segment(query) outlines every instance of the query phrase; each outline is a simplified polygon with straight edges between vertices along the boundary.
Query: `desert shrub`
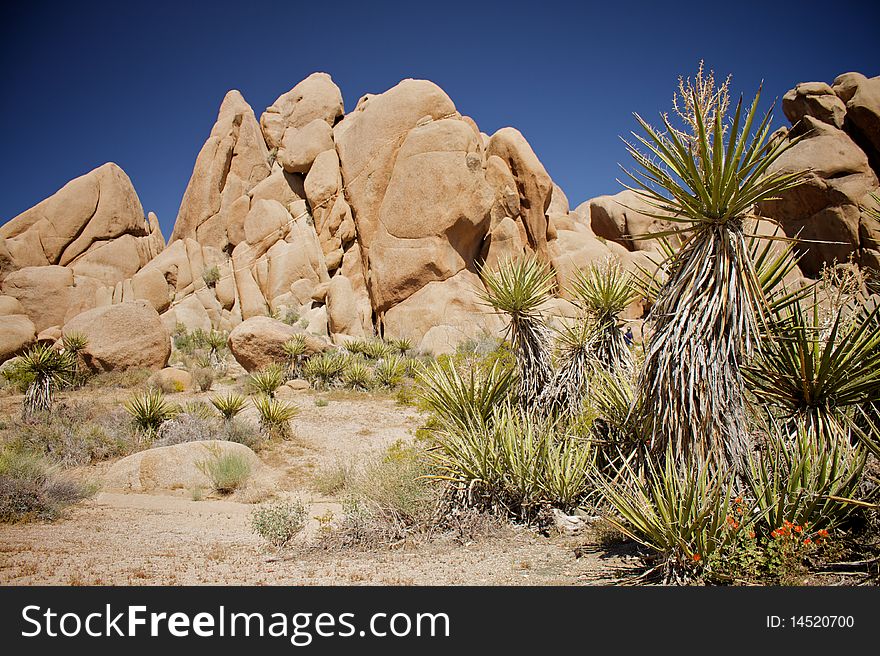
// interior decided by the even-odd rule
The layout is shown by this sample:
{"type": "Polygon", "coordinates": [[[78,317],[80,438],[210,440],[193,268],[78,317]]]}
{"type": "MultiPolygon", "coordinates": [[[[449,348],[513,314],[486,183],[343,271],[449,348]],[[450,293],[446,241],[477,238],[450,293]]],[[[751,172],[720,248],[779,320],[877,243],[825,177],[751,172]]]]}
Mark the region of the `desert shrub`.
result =
{"type": "Polygon", "coordinates": [[[318,533],[317,544],[318,549],[330,551],[370,551],[380,548],[393,547],[406,542],[413,534],[414,530],[396,517],[382,514],[379,509],[366,503],[360,497],[348,496],[342,500],[342,513],[340,517],[331,517],[332,522],[318,533]]]}
{"type": "Polygon", "coordinates": [[[349,485],[355,474],[356,469],[353,461],[337,458],[333,464],[327,467],[322,468],[316,475],[314,481],[314,489],[320,493],[326,495],[334,495],[346,489],[349,485]]]}
{"type": "Polygon", "coordinates": [[[203,270],[202,275],[203,280],[208,287],[211,288],[215,287],[221,276],[218,266],[214,265],[203,270]]]}
{"type": "Polygon", "coordinates": [[[199,390],[203,392],[210,390],[214,382],[215,376],[213,368],[207,367],[199,367],[193,369],[191,373],[193,378],[193,381],[199,390]]]}
{"type": "Polygon", "coordinates": [[[400,384],[404,377],[406,371],[404,362],[400,356],[396,355],[391,355],[378,361],[374,369],[373,374],[376,383],[381,386],[387,388],[393,388],[400,384]]]}
{"type": "Polygon", "coordinates": [[[287,357],[287,367],[286,378],[291,379],[296,378],[301,373],[302,364],[305,359],[308,347],[307,348],[306,336],[298,333],[282,344],[282,349],[287,357]]]}
{"type": "Polygon", "coordinates": [[[89,487],[69,479],[58,476],[41,455],[33,452],[11,448],[7,446],[0,450],[0,521],[13,523],[34,520],[52,520],[58,517],[63,508],[91,495],[95,491],[89,487]]]}
{"type": "Polygon", "coordinates": [[[209,333],[200,328],[196,329],[190,333],[183,324],[178,323],[172,337],[172,341],[174,348],[187,355],[193,355],[197,350],[210,348],[209,343],[209,333]]]}
{"type": "Polygon", "coordinates": [[[137,448],[136,441],[122,411],[118,409],[110,413],[104,413],[90,404],[80,403],[60,403],[53,412],[37,421],[22,421],[14,425],[9,443],[19,450],[42,454],[52,462],[65,466],[83,465],[130,453],[137,448]]]}
{"type": "Polygon", "coordinates": [[[242,444],[256,451],[264,444],[264,436],[249,422],[234,419],[229,421],[224,421],[222,425],[219,429],[218,439],[221,439],[242,444]]]}
{"type": "Polygon", "coordinates": [[[229,494],[243,486],[251,476],[252,470],[250,462],[244,455],[237,453],[223,453],[218,449],[209,449],[211,453],[210,457],[195,464],[198,468],[211,482],[214,490],[222,494],[229,494]]]}
{"type": "Polygon", "coordinates": [[[492,424],[450,425],[435,431],[436,448],[430,449],[428,455],[433,466],[432,477],[451,482],[464,505],[501,512],[527,521],[538,520],[542,507],[551,506],[570,511],[583,503],[592,489],[590,477],[595,455],[591,442],[575,435],[564,425],[530,415],[522,415],[509,406],[501,408],[492,424]]]}
{"type": "Polygon", "coordinates": [[[373,384],[373,375],[366,363],[362,359],[353,358],[346,366],[342,376],[342,381],[346,388],[365,391],[370,389],[373,384]]]}
{"type": "Polygon", "coordinates": [[[221,439],[218,427],[208,419],[184,412],[161,424],[152,443],[153,447],[169,446],[188,442],[221,439]]]}
{"type": "Polygon", "coordinates": [[[270,365],[262,369],[251,374],[246,381],[246,388],[253,393],[264,395],[268,397],[274,397],[275,392],[285,381],[285,374],[283,369],[277,365],[270,365]]]}
{"type": "Polygon", "coordinates": [[[104,388],[111,388],[130,389],[143,387],[153,372],[145,368],[136,368],[127,370],[104,372],[92,375],[86,382],[86,387],[91,389],[104,388]]]}
{"type": "Polygon", "coordinates": [[[287,438],[291,435],[290,420],[299,413],[299,409],[294,405],[266,396],[260,396],[252,400],[259,416],[261,428],[266,436],[271,439],[276,437],[287,438]]]}
{"type": "Polygon", "coordinates": [[[300,499],[278,501],[267,505],[262,505],[253,509],[250,515],[250,523],[253,531],[274,547],[280,549],[289,543],[305,526],[308,518],[306,508],[300,499]]]}
{"type": "Polygon", "coordinates": [[[325,398],[316,398],[313,404],[317,407],[327,407],[329,404],[329,400],[325,398]]]}
{"type": "Polygon", "coordinates": [[[210,402],[225,421],[230,421],[243,410],[246,400],[244,396],[233,392],[229,392],[222,396],[218,395],[210,399],[210,402]]]}
{"type": "Polygon", "coordinates": [[[164,395],[160,390],[150,389],[143,393],[134,396],[125,403],[124,407],[133,420],[138,429],[151,438],[163,423],[177,415],[179,410],[176,405],[166,401],[164,395]]]}

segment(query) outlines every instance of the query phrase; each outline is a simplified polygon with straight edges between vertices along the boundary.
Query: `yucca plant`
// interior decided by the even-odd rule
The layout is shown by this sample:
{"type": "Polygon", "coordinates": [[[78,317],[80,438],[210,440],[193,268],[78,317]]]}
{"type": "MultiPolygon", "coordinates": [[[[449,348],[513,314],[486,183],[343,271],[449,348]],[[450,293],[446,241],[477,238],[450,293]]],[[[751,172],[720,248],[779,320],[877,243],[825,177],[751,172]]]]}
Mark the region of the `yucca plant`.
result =
{"type": "Polygon", "coordinates": [[[280,366],[273,364],[251,374],[246,381],[246,387],[252,392],[270,397],[274,397],[275,392],[285,381],[285,372],[280,366]]]}
{"type": "Polygon", "coordinates": [[[866,460],[865,450],[859,446],[853,447],[848,435],[835,432],[816,435],[817,425],[799,421],[793,426],[770,425],[763,448],[758,454],[751,455],[747,479],[752,496],[756,499],[756,512],[763,523],[764,533],[769,534],[789,522],[809,532],[839,526],[858,506],[858,492],[866,460]]]}
{"type": "Polygon", "coordinates": [[[306,379],[314,383],[317,388],[321,389],[329,387],[336,383],[348,363],[348,359],[343,353],[337,352],[325,352],[308,359],[303,367],[303,374],[306,379]]]}
{"type": "Polygon", "coordinates": [[[158,389],[152,388],[143,393],[134,396],[124,404],[124,408],[134,421],[139,430],[149,437],[153,437],[163,423],[175,417],[180,412],[180,408],[175,404],[167,402],[163,393],[158,389]]]}
{"type": "Polygon", "coordinates": [[[417,386],[416,395],[440,421],[442,425],[452,425],[464,428],[484,426],[489,424],[494,413],[500,405],[509,400],[515,381],[515,371],[498,360],[485,372],[472,367],[464,378],[449,361],[435,361],[419,369],[416,378],[417,386]]]}
{"type": "Polygon", "coordinates": [[[373,375],[376,383],[381,386],[387,388],[395,388],[403,379],[406,372],[406,364],[400,355],[391,355],[380,360],[374,368],[373,375]]]}
{"type": "Polygon", "coordinates": [[[361,352],[361,353],[371,359],[376,360],[393,355],[396,351],[395,347],[380,340],[367,340],[361,352]]]}
{"type": "Polygon", "coordinates": [[[549,298],[554,288],[555,278],[553,271],[534,256],[502,261],[495,270],[482,269],[481,277],[486,289],[479,296],[497,311],[506,314],[509,319],[507,334],[511,341],[515,352],[519,382],[518,398],[521,405],[528,408],[536,405],[542,392],[552,379],[553,375],[550,347],[550,333],[540,314],[540,308],[549,298]]]}
{"type": "Polygon", "coordinates": [[[84,333],[77,331],[72,331],[62,336],[62,351],[69,353],[74,365],[74,370],[73,383],[77,384],[81,384],[87,376],[87,370],[84,365],[82,353],[88,345],[88,338],[84,333]]]}
{"type": "Polygon", "coordinates": [[[228,337],[227,333],[220,331],[212,330],[205,336],[205,342],[209,350],[210,364],[216,367],[222,366],[222,354],[227,347],[228,337]]]}
{"type": "Polygon", "coordinates": [[[554,345],[557,365],[552,379],[540,394],[538,405],[544,410],[574,417],[581,412],[584,400],[588,393],[590,373],[595,361],[595,350],[594,343],[597,338],[595,330],[587,319],[580,318],[572,321],[563,321],[559,327],[553,328],[556,337],[554,345]]]}
{"type": "Polygon", "coordinates": [[[620,329],[620,315],[637,298],[631,274],[625,270],[616,258],[610,257],[600,262],[591,264],[586,270],[578,270],[571,285],[574,302],[591,320],[596,335],[592,343],[595,357],[604,368],[609,369],[632,368],[632,359],[625,338],[620,329]]]}
{"type": "Polygon", "coordinates": [[[70,352],[60,352],[45,344],[36,344],[16,360],[14,367],[16,376],[30,381],[23,400],[22,413],[23,417],[28,418],[40,412],[48,412],[52,406],[54,393],[63,386],[72,382],[76,372],[76,364],[70,352]]]}
{"type": "Polygon", "coordinates": [[[221,416],[225,422],[230,422],[243,410],[246,400],[243,395],[233,392],[229,392],[222,396],[218,395],[210,399],[210,402],[221,416]]]}
{"type": "Polygon", "coordinates": [[[389,343],[392,347],[398,351],[399,355],[404,356],[413,349],[413,345],[412,341],[408,338],[403,337],[403,338],[392,339],[389,343]]]}
{"type": "Polygon", "coordinates": [[[691,134],[686,137],[663,116],[664,130],[657,130],[635,115],[645,135],[634,135],[640,146],[626,143],[638,169],[628,174],[651,209],[648,214],[679,225],[675,228],[649,236],[658,237],[675,235],[684,241],[668,267],[668,276],[650,313],[654,331],[648,342],[645,362],[638,384],[637,413],[654,448],[662,454],[670,443],[677,458],[707,455],[742,469],[750,446],[743,406],[742,358],[755,346],[762,305],[761,289],[749,251],[745,223],[754,213],[754,204],[774,197],[803,181],[802,172],[770,172],[770,167],[795,141],[769,140],[771,113],[766,113],[753,132],[761,94],[760,89],[744,116],[742,98],[737,104],[732,120],[728,125],[723,99],[727,95],[726,84],[711,94],[690,92],[691,134]]]}
{"type": "Polygon", "coordinates": [[[287,379],[291,379],[296,378],[300,375],[303,361],[305,360],[308,349],[306,337],[304,334],[298,333],[282,344],[282,348],[287,358],[287,368],[286,375],[287,379]]]}
{"type": "Polygon", "coordinates": [[[736,543],[738,532],[744,530],[751,514],[746,512],[732,525],[730,518],[735,517],[733,493],[734,477],[720,470],[710,461],[683,463],[670,442],[658,463],[648,459],[644,476],[632,462],[624,460],[612,476],[597,475],[596,481],[604,501],[610,506],[605,518],[623,533],[649,550],[647,574],[658,577],[664,584],[686,584],[702,576],[706,571],[706,567],[736,543]]]}
{"type": "Polygon", "coordinates": [[[261,429],[270,438],[278,437],[285,438],[290,437],[291,431],[289,421],[299,413],[299,407],[264,395],[252,399],[259,416],[261,429]]]}
{"type": "Polygon", "coordinates": [[[349,361],[343,372],[342,379],[344,386],[350,389],[366,391],[372,387],[374,381],[372,372],[366,362],[358,358],[349,361]]]}
{"type": "Polygon", "coordinates": [[[435,472],[429,476],[452,484],[466,505],[503,512],[519,519],[534,520],[542,507],[551,506],[570,511],[582,503],[589,493],[593,454],[590,443],[565,434],[556,421],[523,413],[507,404],[497,408],[497,420],[490,425],[471,424],[450,426],[436,434],[438,447],[427,452],[435,472]]]}
{"type": "Polygon", "coordinates": [[[745,375],[750,389],[758,400],[775,408],[784,419],[802,423],[817,436],[839,434],[846,431],[854,418],[854,408],[880,400],[880,308],[858,310],[854,321],[846,321],[847,310],[839,307],[828,335],[824,334],[818,302],[814,298],[811,308],[804,309],[800,303],[791,304],[775,314],[764,340],[762,349],[745,369],[745,375]]]}

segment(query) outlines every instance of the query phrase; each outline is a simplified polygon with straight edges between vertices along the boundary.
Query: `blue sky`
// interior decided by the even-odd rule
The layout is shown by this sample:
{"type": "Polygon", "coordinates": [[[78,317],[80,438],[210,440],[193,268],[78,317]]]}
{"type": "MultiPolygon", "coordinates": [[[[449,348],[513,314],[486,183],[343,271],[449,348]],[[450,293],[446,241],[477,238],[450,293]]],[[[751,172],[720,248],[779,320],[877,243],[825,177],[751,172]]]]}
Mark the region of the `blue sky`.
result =
{"type": "MultiPolygon", "coordinates": [[[[5,221],[59,189],[67,181],[109,160],[118,163],[130,176],[146,210],[156,212],[168,237],[197,154],[212,127],[221,99],[229,88],[240,89],[258,116],[277,97],[313,71],[328,71],[341,88],[348,111],[362,94],[381,92],[407,77],[431,79],[445,89],[461,112],[472,116],[486,133],[510,124],[522,131],[552,176],[574,205],[591,197],[620,190],[618,162],[629,163],[619,138],[633,128],[632,111],[650,118],[669,108],[677,75],[692,73],[701,57],[718,74],[733,73],[733,91],[751,94],[763,78],[768,102],[800,81],[832,81],[837,74],[855,69],[871,76],[880,74],[879,3],[838,0],[834,3],[748,2],[725,3],[599,2],[368,2],[170,2],[128,3],[21,3],[0,13],[0,124],[4,125],[0,164],[0,221],[5,221]]],[[[785,122],[779,107],[775,123],[785,122]]]]}

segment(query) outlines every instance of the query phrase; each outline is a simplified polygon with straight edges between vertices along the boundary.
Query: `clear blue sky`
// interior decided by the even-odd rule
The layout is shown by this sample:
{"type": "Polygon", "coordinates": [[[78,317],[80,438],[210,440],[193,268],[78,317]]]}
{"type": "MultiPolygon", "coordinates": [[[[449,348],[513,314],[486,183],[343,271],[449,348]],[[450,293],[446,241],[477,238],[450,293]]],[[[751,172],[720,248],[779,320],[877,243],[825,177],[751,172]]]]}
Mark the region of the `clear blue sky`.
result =
{"type": "MultiPolygon", "coordinates": [[[[347,111],[363,93],[384,91],[405,77],[429,78],[445,89],[461,112],[472,116],[486,133],[510,124],[521,130],[573,206],[595,195],[619,191],[617,162],[627,162],[619,137],[634,127],[633,110],[651,118],[669,107],[677,75],[691,73],[701,58],[719,74],[734,73],[733,91],[751,93],[764,78],[767,98],[780,97],[798,81],[831,80],[839,73],[856,69],[870,76],[880,75],[880,12],[877,1],[777,2],[561,2],[546,0],[527,2],[368,2],[271,2],[122,2],[23,3],[0,10],[0,71],[2,143],[0,150],[0,221],[5,221],[59,189],[63,184],[105,162],[114,160],[130,175],[146,211],[157,212],[167,239],[197,154],[212,127],[220,101],[228,89],[239,88],[258,115],[280,94],[314,71],[328,71],[342,90],[347,111]]],[[[776,123],[785,121],[779,108],[776,123]]]]}

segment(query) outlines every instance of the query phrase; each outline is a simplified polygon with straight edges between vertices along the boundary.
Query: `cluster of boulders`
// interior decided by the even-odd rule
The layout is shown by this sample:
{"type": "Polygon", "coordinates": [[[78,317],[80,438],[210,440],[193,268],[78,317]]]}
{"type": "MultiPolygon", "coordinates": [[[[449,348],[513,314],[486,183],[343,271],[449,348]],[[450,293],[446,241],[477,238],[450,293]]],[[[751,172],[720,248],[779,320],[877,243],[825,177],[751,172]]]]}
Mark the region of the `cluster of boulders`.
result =
{"type": "MultiPolygon", "coordinates": [[[[346,115],[341,92],[327,73],[314,73],[279,98],[258,118],[238,90],[226,94],[213,129],[198,156],[167,246],[152,212],[146,217],[128,176],[112,162],[72,181],[51,197],[0,226],[0,361],[38,340],[49,341],[75,329],[89,338],[88,364],[96,370],[141,366],[164,367],[170,334],[177,328],[232,331],[230,347],[251,368],[264,359],[258,351],[283,342],[293,330],[310,335],[312,351],[365,334],[408,339],[418,348],[441,353],[484,333],[498,335],[503,321],[480,302],[479,266],[530,252],[554,266],[561,292],[554,309],[567,312],[566,289],[576,269],[613,255],[630,269],[654,267],[653,243],[632,238],[659,229],[665,222],[647,216],[644,205],[633,191],[595,198],[573,209],[521,133],[509,127],[487,136],[435,83],[408,79],[382,94],[364,96],[346,115]]],[[[776,166],[812,168],[807,184],[760,208],[788,233],[809,240],[802,273],[815,276],[822,262],[856,253],[862,263],[875,265],[880,234],[859,212],[877,186],[876,166],[880,158],[880,79],[849,73],[832,84],[806,83],[787,93],[782,106],[795,127],[775,138],[803,137],[776,166]]],[[[635,303],[628,316],[637,317],[643,309],[635,303]]]]}

